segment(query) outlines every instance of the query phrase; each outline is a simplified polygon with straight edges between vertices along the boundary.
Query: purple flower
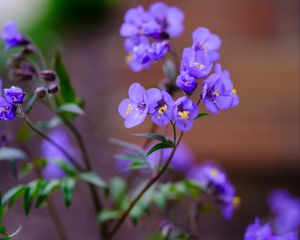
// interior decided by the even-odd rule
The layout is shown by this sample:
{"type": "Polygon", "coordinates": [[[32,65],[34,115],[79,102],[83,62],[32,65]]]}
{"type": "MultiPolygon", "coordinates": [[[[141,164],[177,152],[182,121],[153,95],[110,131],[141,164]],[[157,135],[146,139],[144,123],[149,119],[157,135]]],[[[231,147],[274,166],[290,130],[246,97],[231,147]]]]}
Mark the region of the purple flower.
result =
{"type": "Polygon", "coordinates": [[[1,96],[0,97],[0,119],[5,120],[11,120],[15,118],[16,116],[16,107],[10,102],[1,96]]]}
{"type": "Polygon", "coordinates": [[[164,57],[169,50],[170,49],[170,45],[168,41],[163,41],[161,42],[156,42],[152,43],[151,47],[154,54],[154,57],[155,61],[158,61],[164,57]]]}
{"type": "Polygon", "coordinates": [[[214,163],[209,162],[203,164],[197,165],[191,168],[187,174],[187,177],[193,180],[198,183],[201,188],[208,194],[212,195],[215,201],[221,209],[223,216],[227,219],[231,218],[233,213],[233,209],[239,204],[240,198],[235,196],[235,188],[228,179],[224,171],[221,167],[214,163]]]}
{"type": "MultiPolygon", "coordinates": [[[[47,179],[51,179],[60,178],[64,177],[65,175],[64,171],[59,167],[55,161],[56,160],[58,160],[68,162],[68,161],[62,153],[55,147],[47,141],[43,141],[42,145],[41,146],[42,156],[47,159],[47,163],[45,167],[43,169],[42,174],[43,178],[47,179]]],[[[74,147],[70,142],[67,133],[64,129],[60,128],[58,128],[53,130],[48,134],[50,138],[54,139],[56,143],[60,144],[58,145],[63,145],[64,147],[68,152],[71,156],[76,156],[76,151],[74,147]]]]}
{"type": "Polygon", "coordinates": [[[274,226],[276,233],[280,234],[280,235],[299,231],[300,223],[300,198],[295,197],[291,195],[288,191],[284,190],[274,190],[269,196],[268,202],[272,212],[275,217],[274,222],[274,226]]]}
{"type": "Polygon", "coordinates": [[[198,110],[197,106],[192,100],[185,96],[178,99],[177,99],[173,114],[176,125],[178,129],[184,132],[190,130],[193,124],[194,119],[198,114],[198,110]]]}
{"type": "Polygon", "coordinates": [[[187,94],[190,95],[193,93],[197,86],[198,85],[195,78],[189,75],[187,72],[183,71],[182,71],[178,77],[177,76],[176,84],[178,88],[179,88],[187,94]]]}
{"type": "Polygon", "coordinates": [[[160,27],[160,32],[156,32],[158,34],[153,36],[159,38],[165,35],[167,36],[165,37],[176,37],[180,35],[183,31],[184,29],[183,23],[184,19],[184,13],[178,8],[174,6],[169,6],[164,3],[160,2],[159,2],[152,4],[149,9],[149,13],[152,15],[159,25],[160,27]]]}
{"type": "Polygon", "coordinates": [[[181,70],[181,71],[185,71],[190,75],[195,78],[203,78],[207,76],[210,72],[212,68],[212,64],[210,56],[207,52],[203,51],[198,51],[192,48],[185,48],[182,55],[181,70]]]}
{"type": "Polygon", "coordinates": [[[128,91],[129,98],[124,99],[120,104],[119,107],[119,113],[125,120],[124,125],[125,123],[125,127],[130,128],[138,125],[142,123],[145,119],[147,115],[148,109],[148,101],[146,92],[144,88],[138,83],[133,83],[130,87],[128,91]]]}
{"type": "Polygon", "coordinates": [[[28,40],[18,31],[16,23],[13,21],[8,21],[3,27],[3,31],[1,35],[1,38],[5,41],[6,47],[7,49],[24,45],[28,44],[28,40]]]}
{"type": "Polygon", "coordinates": [[[138,72],[145,68],[149,68],[152,64],[154,61],[158,61],[165,56],[165,55],[169,50],[170,46],[168,41],[156,42],[155,42],[150,45],[149,41],[146,37],[142,36],[136,36],[129,38],[125,39],[124,45],[125,49],[128,53],[126,60],[130,67],[134,72],[138,72]]]}
{"type": "MultiPolygon", "coordinates": [[[[185,172],[191,167],[195,160],[195,157],[192,151],[188,146],[183,143],[180,143],[169,165],[177,171],[181,172],[185,172]]],[[[161,162],[162,164],[166,163],[166,162],[170,155],[172,151],[171,147],[166,149],[160,150],[153,153],[148,156],[147,159],[150,164],[153,168],[157,167],[158,164],[161,158],[161,162]]]]}
{"type": "Polygon", "coordinates": [[[4,93],[4,96],[9,102],[14,103],[20,104],[24,102],[23,101],[25,94],[21,88],[13,86],[12,86],[8,89],[3,89],[4,93]]]}
{"type": "Polygon", "coordinates": [[[256,218],[254,223],[248,226],[244,236],[244,240],[271,240],[275,239],[272,234],[272,232],[270,224],[268,223],[262,226],[260,223],[260,222],[259,218],[256,218]]]}
{"type": "Polygon", "coordinates": [[[237,105],[238,105],[239,101],[236,90],[233,88],[233,84],[230,79],[229,73],[226,71],[222,71],[220,64],[217,63],[215,73],[211,74],[203,83],[202,95],[203,101],[206,107],[211,113],[215,114],[219,113],[219,111],[224,109],[228,109],[237,105]]]}
{"type": "Polygon", "coordinates": [[[150,35],[155,33],[160,32],[160,27],[159,25],[153,17],[147,12],[146,12],[142,6],[138,6],[127,11],[124,17],[124,22],[121,27],[120,32],[121,36],[126,37],[130,37],[140,35],[150,35]]]}
{"type": "Polygon", "coordinates": [[[169,93],[166,92],[166,91],[155,88],[152,88],[147,90],[147,95],[149,106],[148,111],[152,116],[152,121],[158,125],[163,126],[165,126],[172,120],[173,116],[173,108],[175,104],[175,103],[169,93]]]}
{"type": "Polygon", "coordinates": [[[220,54],[217,52],[219,49],[221,45],[221,39],[217,35],[210,33],[210,32],[207,28],[201,27],[195,30],[192,35],[193,41],[193,47],[194,49],[203,51],[207,52],[210,56],[212,61],[216,61],[220,58],[220,54]]]}

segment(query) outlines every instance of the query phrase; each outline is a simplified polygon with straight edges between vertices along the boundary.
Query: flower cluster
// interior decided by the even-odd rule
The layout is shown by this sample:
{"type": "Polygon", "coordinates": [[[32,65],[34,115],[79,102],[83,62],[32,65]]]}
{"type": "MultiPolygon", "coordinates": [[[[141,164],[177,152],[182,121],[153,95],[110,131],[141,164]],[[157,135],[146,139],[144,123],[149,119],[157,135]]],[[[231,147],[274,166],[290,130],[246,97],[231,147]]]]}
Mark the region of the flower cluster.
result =
{"type": "Polygon", "coordinates": [[[143,86],[138,83],[133,83],[130,87],[128,92],[129,98],[124,99],[119,106],[119,112],[121,116],[125,119],[125,127],[130,128],[136,126],[142,123],[145,119],[148,113],[150,114],[153,122],[161,126],[166,126],[170,121],[174,121],[178,129],[184,132],[189,130],[192,126],[194,120],[198,114],[198,109],[196,104],[189,98],[185,96],[180,98],[175,101],[172,98],[169,93],[164,90],[161,90],[157,88],[153,88],[145,90],[143,86]]]}
{"type": "Polygon", "coordinates": [[[119,30],[122,37],[125,37],[124,44],[124,48],[128,54],[126,60],[132,70],[136,72],[140,71],[151,66],[153,62],[158,61],[163,58],[170,49],[170,43],[168,39],[171,37],[175,37],[181,34],[184,28],[182,23],[184,19],[184,13],[178,8],[173,6],[169,6],[164,3],[159,2],[151,5],[147,12],[142,6],[136,7],[128,10],[124,17],[124,22],[119,30]]]}
{"type": "Polygon", "coordinates": [[[218,51],[221,45],[221,40],[217,35],[213,34],[206,28],[200,27],[195,30],[192,35],[193,41],[192,46],[184,49],[182,56],[181,67],[179,76],[177,77],[176,84],[185,94],[192,95],[198,86],[197,80],[202,80],[202,86],[201,97],[208,111],[216,115],[220,110],[229,108],[238,105],[239,101],[236,90],[234,88],[228,71],[222,71],[221,65],[219,63],[215,64],[215,69],[213,73],[211,73],[212,68],[215,61],[219,60],[220,56],[218,51]]]}
{"type": "Polygon", "coordinates": [[[235,188],[229,180],[224,170],[219,166],[215,163],[205,163],[195,166],[187,173],[187,177],[199,184],[200,186],[207,194],[212,195],[215,201],[219,206],[225,218],[231,218],[233,213],[233,209],[238,206],[240,202],[240,198],[235,195],[235,188]]]}
{"type": "Polygon", "coordinates": [[[244,237],[245,240],[257,240],[261,239],[272,240],[298,240],[298,233],[300,226],[300,208],[299,210],[300,203],[300,199],[291,195],[290,193],[285,190],[274,190],[269,196],[268,201],[270,209],[274,216],[274,221],[261,226],[259,218],[256,218],[254,223],[249,225],[246,230],[244,237]]]}
{"type": "MultiPolygon", "coordinates": [[[[16,116],[16,111],[17,109],[16,104],[22,104],[25,94],[21,88],[13,86],[9,87],[11,88],[7,88],[3,89],[3,95],[0,95],[0,119],[5,120],[11,120],[15,118],[16,116]]],[[[2,85],[2,82],[0,78],[0,85],[2,85]]],[[[0,91],[2,91],[1,87],[0,86],[0,91]]]]}
{"type": "Polygon", "coordinates": [[[266,225],[261,225],[260,222],[259,218],[256,218],[254,223],[249,225],[246,230],[244,237],[244,240],[297,240],[298,238],[296,233],[289,233],[279,236],[273,234],[271,226],[269,223],[264,224],[266,225]]]}

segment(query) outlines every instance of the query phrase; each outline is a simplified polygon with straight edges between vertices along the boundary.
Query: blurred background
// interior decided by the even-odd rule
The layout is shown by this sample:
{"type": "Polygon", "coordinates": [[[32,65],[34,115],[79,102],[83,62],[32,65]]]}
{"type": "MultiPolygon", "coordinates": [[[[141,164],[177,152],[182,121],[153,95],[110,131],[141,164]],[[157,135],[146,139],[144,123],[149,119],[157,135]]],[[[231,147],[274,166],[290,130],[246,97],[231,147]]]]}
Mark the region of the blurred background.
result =
{"type": "MultiPolygon", "coordinates": [[[[189,0],[185,1],[175,0],[164,2],[180,7],[186,14],[184,34],[174,40],[180,56],[183,49],[191,44],[191,34],[196,27],[205,26],[222,38],[221,61],[223,68],[230,70],[231,76],[240,97],[240,105],[213,117],[201,119],[191,132],[187,133],[184,140],[194,152],[199,162],[208,159],[215,160],[227,170],[242,199],[241,208],[231,221],[225,221],[216,210],[199,219],[199,229],[202,239],[242,239],[245,228],[257,216],[268,216],[268,208],[266,204],[266,196],[274,188],[286,188],[294,194],[299,195],[298,189],[300,164],[299,159],[299,125],[300,119],[299,100],[299,0],[189,0]]],[[[92,155],[94,170],[106,179],[117,172],[114,167],[113,154],[116,149],[108,143],[108,138],[113,137],[133,141],[137,140],[127,136],[134,132],[145,132],[149,129],[150,121],[134,129],[124,129],[122,120],[117,111],[118,104],[127,94],[128,87],[132,82],[139,81],[146,86],[160,81],[163,77],[160,63],[155,64],[150,70],[145,70],[138,74],[131,72],[125,62],[125,52],[123,48],[123,40],[119,35],[119,28],[123,19],[123,15],[128,8],[141,4],[147,8],[154,1],[142,0],[121,1],[113,0],[25,0],[0,0],[0,25],[12,18],[18,23],[23,33],[28,34],[45,52],[49,60],[53,54],[54,50],[59,49],[79,94],[86,102],[86,115],[77,122],[92,155]]],[[[85,187],[79,186],[72,208],[65,211],[59,195],[55,200],[59,206],[62,218],[70,235],[70,239],[95,239],[96,232],[92,206],[88,206],[89,196],[85,187]]],[[[26,240],[39,239],[58,239],[46,210],[37,210],[27,218],[23,214],[22,207],[16,207],[7,217],[8,225],[23,225],[22,233],[16,239],[26,240]]],[[[130,234],[130,239],[146,239],[146,235],[156,230],[161,216],[159,211],[154,211],[150,218],[144,218],[136,231],[129,223],[115,239],[126,239],[122,233],[130,234]]],[[[0,164],[0,190],[7,189],[16,182],[5,163],[0,164]]],[[[3,67],[7,54],[0,48],[0,75],[4,75],[3,67]]],[[[32,111],[35,118],[40,120],[40,110],[38,108],[32,111]]],[[[186,210],[178,208],[178,214],[184,216],[186,210]]],[[[38,149],[39,139],[34,139],[33,143],[38,149]]],[[[48,116],[46,112],[43,118],[48,116]]]]}

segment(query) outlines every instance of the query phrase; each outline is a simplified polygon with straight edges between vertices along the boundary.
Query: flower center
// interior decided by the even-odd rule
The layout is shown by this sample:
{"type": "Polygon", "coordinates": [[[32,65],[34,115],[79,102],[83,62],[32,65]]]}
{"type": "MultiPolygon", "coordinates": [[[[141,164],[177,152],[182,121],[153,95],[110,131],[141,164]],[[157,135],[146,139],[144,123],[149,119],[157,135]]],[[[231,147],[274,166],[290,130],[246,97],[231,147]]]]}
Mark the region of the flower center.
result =
{"type": "Polygon", "coordinates": [[[193,66],[200,70],[204,69],[205,68],[204,64],[196,63],[198,62],[193,62],[192,65],[193,66]]]}
{"type": "Polygon", "coordinates": [[[233,90],[232,88],[232,93],[235,94],[237,94],[237,90],[234,88],[233,90]]]}
{"type": "Polygon", "coordinates": [[[212,168],[210,171],[210,173],[212,176],[216,176],[219,172],[220,171],[216,168],[212,168]]]}
{"type": "Polygon", "coordinates": [[[179,116],[184,120],[188,119],[189,118],[189,114],[190,112],[186,110],[184,111],[180,111],[178,112],[178,116],[179,116]]]}
{"type": "Polygon", "coordinates": [[[215,96],[219,96],[220,92],[218,90],[214,90],[213,95],[215,96]]]}
{"type": "Polygon", "coordinates": [[[125,113],[127,115],[131,113],[133,109],[132,104],[128,104],[127,109],[125,113]]]}

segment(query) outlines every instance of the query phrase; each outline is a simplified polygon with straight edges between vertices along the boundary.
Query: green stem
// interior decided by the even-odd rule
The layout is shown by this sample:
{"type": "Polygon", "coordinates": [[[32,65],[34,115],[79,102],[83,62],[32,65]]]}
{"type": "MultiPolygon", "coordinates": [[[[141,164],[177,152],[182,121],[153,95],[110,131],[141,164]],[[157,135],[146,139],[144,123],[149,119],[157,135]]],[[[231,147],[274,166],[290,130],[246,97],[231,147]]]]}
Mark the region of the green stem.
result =
{"type": "Polygon", "coordinates": [[[157,174],[157,175],[150,179],[146,185],[145,186],[133,200],[130,204],[126,211],[124,212],[118,220],[117,222],[108,236],[108,239],[111,240],[119,229],[123,224],[130,212],[133,208],[135,205],[147,191],[153,184],[155,184],[167,169],[172,159],[181,140],[183,136],[183,132],[182,131],[177,142],[165,165],[163,167],[157,174]]]}
{"type": "MultiPolygon", "coordinates": [[[[68,127],[75,137],[84,161],[85,163],[86,171],[92,171],[92,168],[90,159],[83,139],[80,133],[70,120],[60,112],[56,112],[63,121],[67,127],[68,127]]],[[[93,202],[95,210],[98,214],[103,208],[99,195],[95,186],[96,185],[88,184],[91,195],[93,202]]],[[[107,233],[107,228],[106,224],[101,224],[100,229],[101,227],[101,236],[104,237],[107,233]]]]}
{"type": "Polygon", "coordinates": [[[34,125],[31,121],[27,116],[22,116],[22,117],[31,129],[55,147],[67,158],[67,160],[79,170],[83,170],[81,166],[82,165],[79,165],[75,159],[63,148],[45,133],[36,127],[34,125]]]}

